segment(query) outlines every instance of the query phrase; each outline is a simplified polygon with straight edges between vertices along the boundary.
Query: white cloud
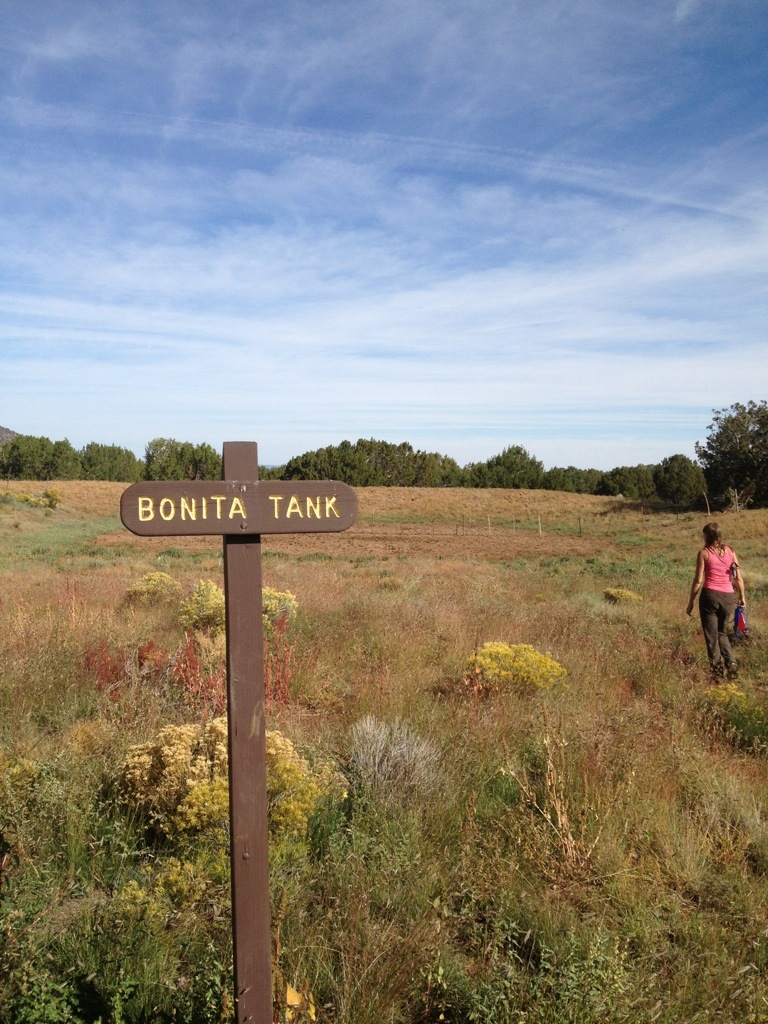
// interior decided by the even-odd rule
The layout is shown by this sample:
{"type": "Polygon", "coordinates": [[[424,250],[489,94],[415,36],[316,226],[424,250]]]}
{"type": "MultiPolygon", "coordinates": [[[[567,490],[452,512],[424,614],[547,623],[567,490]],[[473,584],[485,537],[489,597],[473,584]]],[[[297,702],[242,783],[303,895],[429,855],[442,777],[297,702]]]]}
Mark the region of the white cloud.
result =
{"type": "Polygon", "coordinates": [[[725,22],[712,5],[657,5],[460,3],[264,4],[257,19],[244,8],[225,18],[216,7],[159,3],[140,21],[125,7],[71,1],[42,22],[29,15],[7,37],[17,62],[0,85],[0,113],[7,141],[0,155],[0,273],[6,285],[0,308],[0,422],[25,432],[142,446],[158,434],[210,441],[254,437],[274,463],[308,448],[366,435],[406,441],[470,462],[522,442],[548,463],[609,466],[691,450],[705,431],[710,409],[766,394],[768,362],[764,344],[766,231],[765,132],[759,104],[744,115],[725,89],[717,114],[706,54],[725,22]]]}

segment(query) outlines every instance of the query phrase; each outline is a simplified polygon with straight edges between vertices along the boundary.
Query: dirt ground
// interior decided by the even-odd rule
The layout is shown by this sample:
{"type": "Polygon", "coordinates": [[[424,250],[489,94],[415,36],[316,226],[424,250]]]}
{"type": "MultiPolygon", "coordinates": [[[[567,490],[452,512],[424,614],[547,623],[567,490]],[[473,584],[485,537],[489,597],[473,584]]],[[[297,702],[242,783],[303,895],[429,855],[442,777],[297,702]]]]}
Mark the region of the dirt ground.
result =
{"type": "MultiPolygon", "coordinates": [[[[421,554],[436,557],[510,560],[533,557],[584,556],[649,541],[671,547],[681,543],[695,551],[705,515],[650,512],[638,503],[615,498],[546,491],[490,489],[386,488],[356,488],[360,510],[355,524],[345,533],[263,536],[264,550],[300,554],[320,553],[343,558],[407,556],[421,554]]],[[[127,486],[123,483],[72,481],[46,483],[8,481],[2,487],[12,493],[42,494],[47,487],[60,493],[62,501],[56,514],[99,518],[119,515],[120,496],[127,486]]],[[[221,543],[217,537],[177,537],[137,538],[120,526],[100,537],[99,542],[111,546],[141,545],[145,550],[221,551],[221,543]]],[[[763,510],[738,516],[718,515],[731,538],[766,535],[766,514],[763,510]]]]}
{"type": "MultiPolygon", "coordinates": [[[[625,517],[640,523],[642,514],[632,503],[621,503],[612,498],[539,491],[401,488],[357,488],[359,511],[357,522],[346,532],[263,537],[264,550],[303,554],[318,553],[347,558],[422,555],[502,560],[539,555],[586,555],[607,542],[625,517]]],[[[13,481],[4,486],[13,493],[41,493],[48,487],[62,495],[59,513],[98,517],[117,516],[124,483],[72,481],[33,484],[13,481]]],[[[111,546],[139,545],[150,550],[219,551],[221,542],[216,537],[179,537],[137,538],[121,527],[99,537],[99,542],[111,546]]]]}

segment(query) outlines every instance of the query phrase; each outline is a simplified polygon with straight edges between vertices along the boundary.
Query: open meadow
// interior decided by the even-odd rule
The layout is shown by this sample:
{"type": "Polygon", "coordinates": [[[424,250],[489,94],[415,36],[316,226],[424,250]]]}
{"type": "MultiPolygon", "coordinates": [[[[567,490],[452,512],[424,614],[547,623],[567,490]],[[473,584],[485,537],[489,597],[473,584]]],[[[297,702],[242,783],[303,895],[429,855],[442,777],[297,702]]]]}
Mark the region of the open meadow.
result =
{"type": "MultiPolygon", "coordinates": [[[[738,553],[746,580],[751,634],[737,646],[739,681],[712,687],[699,622],[684,615],[705,515],[654,511],[620,499],[539,491],[372,488],[359,490],[360,519],[347,533],[263,538],[264,585],[283,597],[267,622],[271,891],[277,1019],[345,1024],[586,1024],[768,1021],[768,543],[768,510],[713,515],[738,553]],[[497,678],[475,654],[488,642],[529,646],[525,672],[497,678]]],[[[220,538],[136,538],[119,525],[120,483],[8,483],[0,486],[0,1016],[1,1024],[223,1024],[232,1018],[227,830],[224,651],[215,598],[223,582],[220,538]]]]}

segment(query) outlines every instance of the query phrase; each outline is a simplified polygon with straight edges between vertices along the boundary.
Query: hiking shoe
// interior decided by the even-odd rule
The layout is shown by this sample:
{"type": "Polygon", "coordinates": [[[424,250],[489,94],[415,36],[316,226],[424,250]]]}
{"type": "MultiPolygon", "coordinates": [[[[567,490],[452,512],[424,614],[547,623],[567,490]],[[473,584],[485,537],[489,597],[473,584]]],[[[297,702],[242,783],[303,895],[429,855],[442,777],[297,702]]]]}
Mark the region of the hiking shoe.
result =
{"type": "Polygon", "coordinates": [[[722,661],[710,664],[710,672],[713,680],[720,680],[724,678],[725,673],[725,669],[722,661]]]}
{"type": "Polygon", "coordinates": [[[738,669],[736,663],[732,663],[726,666],[726,676],[728,680],[736,680],[738,677],[738,669]]]}

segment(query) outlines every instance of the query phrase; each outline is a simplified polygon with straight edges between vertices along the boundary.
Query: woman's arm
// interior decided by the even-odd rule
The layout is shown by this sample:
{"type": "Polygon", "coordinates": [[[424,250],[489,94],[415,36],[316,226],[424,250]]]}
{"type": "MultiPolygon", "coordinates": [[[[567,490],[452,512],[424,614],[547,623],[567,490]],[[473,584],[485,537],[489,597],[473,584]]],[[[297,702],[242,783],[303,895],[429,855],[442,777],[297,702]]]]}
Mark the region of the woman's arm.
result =
{"type": "Polygon", "coordinates": [[[739,596],[739,604],[744,607],[746,603],[745,592],[745,585],[736,553],[733,552],[734,565],[736,572],[733,581],[734,586],[739,596]]]}
{"type": "Polygon", "coordinates": [[[696,596],[702,587],[704,580],[705,553],[703,549],[698,552],[697,557],[695,574],[690,593],[690,597],[686,613],[690,616],[693,610],[696,596]]]}

